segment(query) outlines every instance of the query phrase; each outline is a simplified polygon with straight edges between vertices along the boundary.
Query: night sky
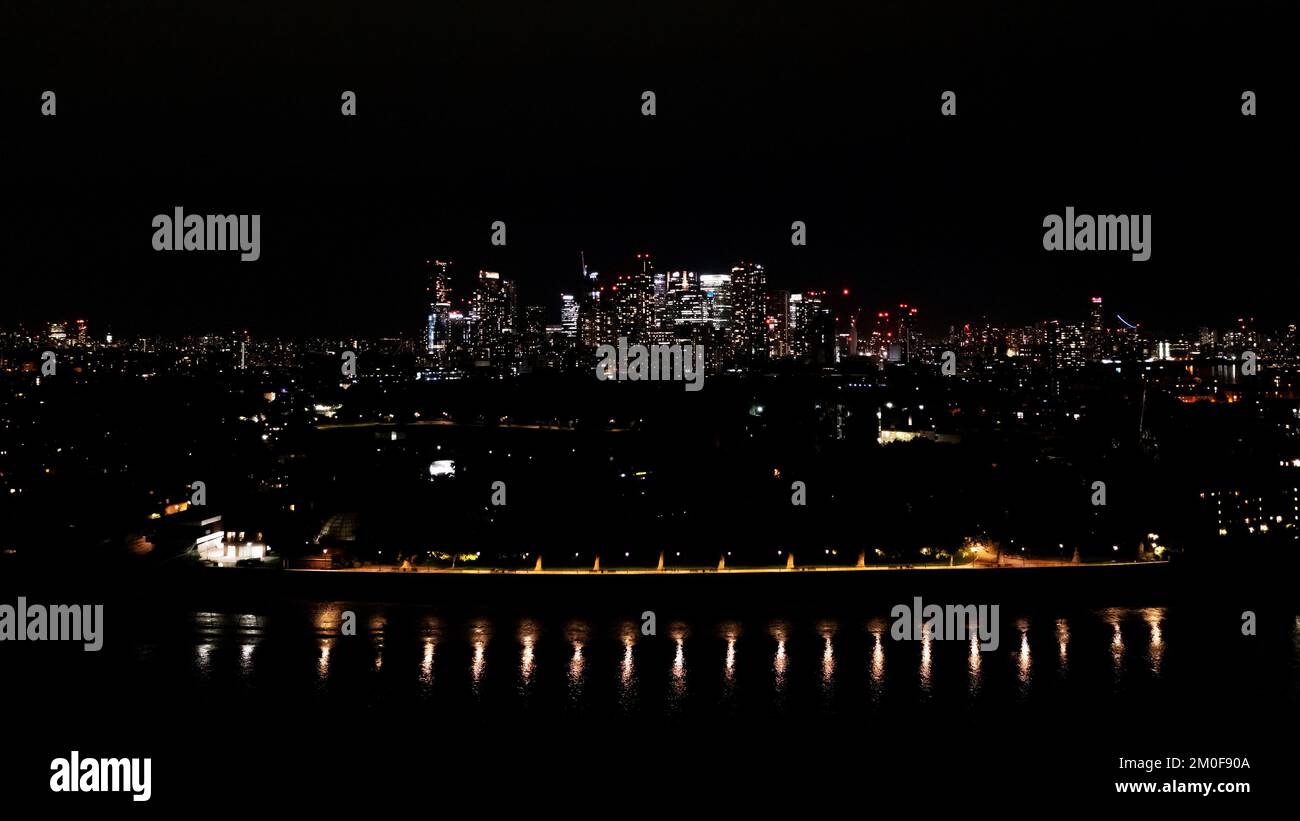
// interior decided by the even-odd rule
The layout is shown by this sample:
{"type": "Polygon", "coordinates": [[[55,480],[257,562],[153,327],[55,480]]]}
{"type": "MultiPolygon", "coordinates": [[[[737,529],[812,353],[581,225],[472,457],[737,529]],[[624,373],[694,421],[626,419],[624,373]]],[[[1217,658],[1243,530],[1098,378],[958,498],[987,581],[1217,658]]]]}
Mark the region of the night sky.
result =
{"type": "Polygon", "coordinates": [[[544,304],[558,318],[558,293],[577,289],[580,249],[594,270],[630,270],[637,251],[651,251],[661,268],[723,271],[743,257],[766,264],[771,287],[848,287],[870,311],[901,300],[919,304],[933,331],[984,314],[1006,321],[1082,317],[1092,293],[1150,328],[1226,324],[1245,311],[1268,321],[1299,320],[1289,199],[1295,178],[1289,31],[1273,3],[1235,3],[1229,20],[1196,4],[1124,3],[1050,4],[892,3],[469,3],[347,9],[333,3],[214,3],[183,15],[162,2],[132,12],[89,3],[76,13],[6,9],[0,77],[5,172],[2,322],[86,317],[96,333],[199,332],[248,328],[256,334],[412,333],[421,325],[424,258],[451,258],[464,273],[487,267],[517,280],[524,304],[544,304]],[[262,258],[241,264],[235,255],[153,252],[150,219],[179,205],[191,213],[261,213],[262,258]],[[1042,218],[1071,204],[1082,213],[1152,213],[1153,258],[1136,264],[1125,254],[1043,252],[1042,218]],[[58,92],[58,116],[39,117],[40,92],[58,92]],[[940,117],[940,92],[958,93],[958,117],[940,117]],[[338,114],[343,89],[358,93],[358,117],[338,114]],[[1259,117],[1240,116],[1244,89],[1258,93],[1259,117]],[[808,247],[789,244],[792,220],[808,223],[808,247]],[[490,223],[508,223],[508,247],[490,246],[490,223]],[[641,92],[657,93],[658,116],[641,117],[641,92]]]}

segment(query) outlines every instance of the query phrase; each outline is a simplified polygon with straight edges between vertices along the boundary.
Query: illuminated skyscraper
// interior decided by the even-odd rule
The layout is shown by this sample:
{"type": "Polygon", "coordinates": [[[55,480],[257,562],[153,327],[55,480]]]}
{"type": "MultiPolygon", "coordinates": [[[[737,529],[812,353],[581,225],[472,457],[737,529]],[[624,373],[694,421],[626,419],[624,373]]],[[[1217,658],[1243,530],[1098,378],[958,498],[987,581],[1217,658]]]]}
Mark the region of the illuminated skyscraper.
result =
{"type": "Polygon", "coordinates": [[[770,359],[782,359],[791,356],[790,319],[790,291],[778,290],[766,294],[766,315],[764,320],[768,354],[770,359]]]}
{"type": "Polygon", "coordinates": [[[1090,316],[1089,329],[1094,334],[1100,334],[1104,327],[1104,319],[1103,298],[1099,296],[1095,296],[1090,298],[1090,316]]]}
{"type": "Polygon", "coordinates": [[[522,352],[529,364],[534,367],[540,362],[546,352],[548,340],[545,319],[545,309],[541,306],[525,306],[522,310],[522,317],[523,323],[521,337],[522,352]]]}
{"type": "Polygon", "coordinates": [[[579,306],[578,315],[578,338],[581,348],[593,349],[601,343],[601,316],[598,296],[592,296],[583,300],[579,306]]]}
{"type": "Polygon", "coordinates": [[[890,313],[886,311],[877,311],[875,321],[870,334],[870,355],[881,360],[887,359],[890,351],[890,346],[894,341],[894,329],[890,319],[890,313]]]}
{"type": "Polygon", "coordinates": [[[802,359],[806,350],[805,328],[807,324],[807,320],[803,293],[794,293],[789,296],[788,305],[789,309],[788,320],[791,349],[791,354],[797,359],[802,359]]]}
{"type": "Polygon", "coordinates": [[[834,360],[835,344],[834,318],[830,308],[825,303],[825,292],[808,291],[790,296],[790,317],[792,348],[795,357],[801,361],[822,365],[832,364],[834,360]]]}
{"type": "MultiPolygon", "coordinates": [[[[654,287],[652,274],[643,271],[616,276],[602,294],[602,300],[609,298],[612,314],[612,339],[603,340],[611,343],[624,336],[632,343],[642,343],[650,341],[650,333],[654,326],[654,287]]],[[[642,255],[637,255],[644,268],[649,259],[642,259],[642,255]]]]}
{"type": "Polygon", "coordinates": [[[666,297],[665,309],[667,316],[666,321],[671,327],[675,339],[688,339],[690,335],[689,326],[704,323],[705,317],[698,275],[688,271],[676,271],[667,274],[665,283],[666,297]]]}
{"type": "Polygon", "coordinates": [[[496,272],[480,270],[470,315],[475,356],[480,359],[502,363],[512,358],[515,352],[515,330],[516,298],[514,284],[496,272]]]}
{"type": "Polygon", "coordinates": [[[1110,353],[1104,321],[1103,299],[1099,296],[1090,297],[1090,312],[1085,335],[1085,343],[1087,350],[1086,359],[1093,361],[1098,361],[1110,353]]]}
{"type": "Polygon", "coordinates": [[[579,304],[574,295],[570,294],[561,294],[561,324],[563,335],[570,339],[576,339],[578,335],[579,304]]]}
{"type": "Polygon", "coordinates": [[[920,341],[916,327],[917,307],[905,303],[898,306],[897,325],[895,340],[900,350],[900,362],[912,362],[917,355],[920,341]]]}
{"type": "Polygon", "coordinates": [[[767,338],[766,281],[763,266],[753,263],[742,263],[731,270],[731,340],[732,354],[738,362],[751,364],[766,359],[769,347],[767,338]]]}
{"type": "Polygon", "coordinates": [[[449,315],[451,307],[450,261],[426,260],[426,297],[428,304],[428,314],[426,330],[426,352],[432,354],[446,355],[450,339],[449,322],[449,315]]]}
{"type": "Polygon", "coordinates": [[[730,328],[733,319],[732,312],[733,293],[731,276],[726,274],[704,274],[699,276],[699,287],[703,296],[704,318],[716,331],[730,328]]]}
{"type": "Polygon", "coordinates": [[[805,309],[807,310],[808,352],[809,361],[817,365],[830,365],[835,362],[836,344],[835,318],[831,307],[825,303],[826,291],[805,293],[805,309]]]}

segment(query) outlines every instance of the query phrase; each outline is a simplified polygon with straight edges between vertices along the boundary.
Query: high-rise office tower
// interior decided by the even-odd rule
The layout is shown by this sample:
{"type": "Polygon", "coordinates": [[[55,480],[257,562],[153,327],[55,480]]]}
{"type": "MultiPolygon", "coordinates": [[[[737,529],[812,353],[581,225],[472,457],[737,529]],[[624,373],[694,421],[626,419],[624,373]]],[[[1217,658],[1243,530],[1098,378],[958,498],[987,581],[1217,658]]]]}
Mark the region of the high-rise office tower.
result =
{"type": "Polygon", "coordinates": [[[1099,296],[1090,297],[1090,310],[1085,340],[1088,351],[1087,358],[1093,361],[1098,361],[1110,353],[1104,321],[1104,315],[1103,298],[1099,296]]]}
{"type": "Polygon", "coordinates": [[[650,333],[654,326],[654,314],[653,310],[654,290],[652,275],[644,271],[618,275],[613,278],[601,297],[609,296],[612,313],[613,339],[603,340],[611,343],[621,337],[626,337],[631,343],[642,343],[650,341],[650,333]]]}
{"type": "Polygon", "coordinates": [[[731,343],[732,353],[736,361],[747,364],[757,363],[767,358],[768,350],[766,319],[766,280],[763,266],[753,263],[742,263],[732,268],[730,277],[731,305],[731,343]]]}
{"type": "Polygon", "coordinates": [[[475,357],[491,361],[504,362],[512,358],[515,351],[515,318],[517,311],[514,283],[501,277],[500,273],[480,270],[478,277],[470,316],[475,357]]]}
{"type": "Polygon", "coordinates": [[[805,330],[807,322],[803,293],[794,293],[789,296],[788,303],[788,332],[790,340],[790,352],[793,357],[801,360],[805,354],[806,348],[805,330]]]}
{"type": "Polygon", "coordinates": [[[730,329],[732,321],[732,307],[733,297],[731,276],[727,274],[704,274],[699,276],[699,287],[703,296],[704,320],[716,330],[730,329]]]}
{"type": "Polygon", "coordinates": [[[1104,319],[1103,298],[1099,296],[1095,296],[1090,298],[1090,317],[1089,328],[1092,333],[1098,334],[1104,329],[1104,319]]]}
{"type": "Polygon", "coordinates": [[[426,330],[426,353],[446,356],[450,339],[449,316],[451,309],[451,262],[439,260],[426,260],[426,300],[428,307],[426,330]]]}
{"type": "Polygon", "coordinates": [[[523,354],[531,365],[536,365],[541,361],[546,351],[548,340],[545,319],[545,308],[541,306],[525,306],[522,310],[522,327],[520,336],[523,354]]]}
{"type": "Polygon", "coordinates": [[[698,275],[687,270],[667,273],[665,280],[665,325],[671,329],[674,340],[684,341],[690,337],[689,327],[704,322],[704,313],[698,275]]]}
{"type": "Polygon", "coordinates": [[[589,297],[581,302],[578,311],[578,340],[582,348],[593,349],[600,344],[600,307],[596,297],[589,297]]]}
{"type": "Polygon", "coordinates": [[[836,336],[835,319],[832,309],[825,301],[826,292],[819,292],[809,301],[809,294],[805,293],[805,307],[808,311],[809,357],[811,362],[818,365],[830,365],[836,361],[836,336]]]}
{"type": "Polygon", "coordinates": [[[808,291],[790,296],[790,316],[792,351],[795,357],[802,361],[825,365],[834,363],[835,341],[834,315],[825,301],[826,292],[808,291]]]}
{"type": "Polygon", "coordinates": [[[916,325],[916,318],[919,311],[917,307],[904,303],[898,306],[895,340],[899,346],[901,355],[900,362],[912,362],[918,354],[919,340],[916,325]]]}
{"type": "Polygon", "coordinates": [[[791,356],[790,323],[790,291],[778,290],[766,294],[766,304],[765,329],[768,353],[770,359],[782,359],[791,356]]]}
{"type": "Polygon", "coordinates": [[[576,339],[578,335],[579,304],[575,296],[571,294],[561,294],[561,324],[562,332],[568,339],[576,339]]]}

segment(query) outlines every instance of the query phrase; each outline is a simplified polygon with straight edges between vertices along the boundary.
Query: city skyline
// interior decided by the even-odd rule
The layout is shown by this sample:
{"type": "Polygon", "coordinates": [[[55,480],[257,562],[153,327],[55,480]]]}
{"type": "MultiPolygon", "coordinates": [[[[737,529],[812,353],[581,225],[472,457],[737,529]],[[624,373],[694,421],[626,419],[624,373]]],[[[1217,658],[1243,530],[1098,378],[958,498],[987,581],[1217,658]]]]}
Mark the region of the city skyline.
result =
{"type": "MultiPolygon", "coordinates": [[[[319,328],[312,332],[253,332],[238,326],[199,328],[183,333],[114,331],[112,324],[95,317],[93,334],[87,329],[93,320],[58,312],[24,320],[0,322],[0,330],[13,334],[25,332],[31,340],[94,342],[134,339],[173,339],[240,334],[268,339],[346,339],[420,338],[433,345],[432,304],[437,302],[459,319],[472,321],[480,277],[502,283],[506,303],[501,307],[512,319],[498,318],[496,323],[522,333],[527,323],[525,313],[541,318],[539,326],[551,332],[561,329],[568,338],[579,337],[579,310],[598,290],[634,275],[627,273],[602,273],[587,265],[573,275],[570,289],[558,289],[547,303],[525,302],[518,297],[518,279],[499,271],[452,272],[453,260],[424,259],[424,272],[411,280],[423,282],[423,298],[389,314],[408,316],[402,327],[395,324],[384,333],[369,334],[319,328]],[[433,298],[432,266],[442,266],[437,296],[433,298]],[[422,318],[418,332],[412,333],[412,313],[422,318]]],[[[843,336],[856,318],[861,331],[868,334],[884,320],[910,308],[915,335],[929,342],[953,338],[974,328],[986,333],[1013,333],[1046,323],[1095,331],[1103,328],[1153,334],[1149,342],[1169,341],[1184,342],[1192,335],[1202,344],[1214,346],[1221,335],[1229,348],[1240,343],[1232,338],[1245,334],[1277,339],[1295,333],[1295,319],[1260,320],[1252,313],[1217,312],[1217,321],[1204,322],[1182,321],[1154,327],[1142,321],[1132,321],[1121,312],[1101,305],[1114,306],[1110,297],[1093,294],[1068,305],[1057,299],[1058,308],[1044,315],[1016,321],[998,318],[995,310],[976,308],[946,321],[932,317],[915,303],[865,299],[853,289],[764,289],[761,283],[749,309],[769,324],[780,317],[781,309],[771,302],[776,297],[799,300],[804,294],[832,303],[837,333],[843,336]]],[[[654,270],[651,253],[634,254],[635,263],[650,266],[642,272],[654,286],[654,298],[663,298],[666,279],[681,278],[681,287],[667,291],[699,291],[701,284],[724,283],[729,294],[731,279],[743,265],[755,264],[766,285],[767,269],[759,263],[741,263],[725,273],[709,274],[690,269],[654,270]]],[[[728,303],[712,321],[729,328],[736,319],[728,303]]],[[[637,337],[633,329],[611,334],[606,327],[602,340],[607,342],[619,336],[637,337]]],[[[780,358],[769,339],[770,357],[780,358]]],[[[693,309],[704,320],[703,306],[693,309]]],[[[585,264],[585,252],[578,253],[585,264]]]]}
{"type": "Polygon", "coordinates": [[[1267,737],[1300,707],[1300,301],[1290,209],[1276,205],[1295,173],[1293,32],[1279,3],[882,3],[760,0],[604,3],[145,2],[17,5],[0,13],[3,188],[0,203],[0,703],[16,720],[0,755],[0,790],[15,807],[251,812],[260,807],[344,819],[404,806],[487,815],[802,817],[841,805],[975,814],[1129,803],[1125,793],[1198,794],[1235,813],[1247,797],[1285,799],[1296,755],[1267,737]]]}

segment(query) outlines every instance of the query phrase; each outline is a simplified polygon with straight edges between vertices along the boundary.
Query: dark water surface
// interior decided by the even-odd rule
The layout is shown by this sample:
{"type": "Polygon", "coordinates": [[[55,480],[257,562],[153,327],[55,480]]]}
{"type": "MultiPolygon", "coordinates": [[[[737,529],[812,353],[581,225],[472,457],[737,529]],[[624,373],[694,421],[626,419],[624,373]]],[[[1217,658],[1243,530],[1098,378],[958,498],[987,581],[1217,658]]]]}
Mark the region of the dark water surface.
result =
{"type": "Polygon", "coordinates": [[[956,710],[973,712],[1118,708],[1158,713],[1171,703],[1229,704],[1263,697],[1294,705],[1300,688],[1300,621],[1265,617],[1256,636],[1243,636],[1237,620],[1199,615],[1185,607],[1067,608],[1000,613],[997,649],[981,650],[975,640],[894,640],[887,609],[857,617],[773,616],[656,618],[655,635],[645,635],[641,618],[565,615],[563,606],[535,615],[466,616],[417,605],[290,600],[242,610],[137,609],[124,625],[120,608],[107,626],[105,648],[97,653],[75,652],[70,645],[10,644],[9,686],[41,699],[80,693],[87,678],[122,707],[146,707],[160,695],[180,707],[200,710],[209,705],[245,711],[392,710],[422,715],[635,718],[863,718],[906,711],[956,710]],[[355,635],[344,635],[345,613],[354,613],[355,635]]]}
{"type": "MultiPolygon", "coordinates": [[[[807,603],[790,613],[744,606],[733,619],[717,609],[678,620],[659,612],[655,635],[644,635],[639,612],[621,616],[577,602],[482,611],[424,605],[283,598],[202,609],[147,601],[113,610],[103,651],[88,654],[65,644],[11,643],[6,648],[5,702],[30,712],[14,725],[9,772],[28,786],[44,784],[49,757],[71,750],[155,756],[160,797],[240,803],[238,784],[266,782],[328,802],[378,789],[422,790],[428,779],[478,784],[489,798],[520,798],[501,786],[527,774],[555,788],[582,773],[583,791],[646,783],[646,768],[698,778],[759,779],[774,768],[778,800],[798,806],[804,785],[828,778],[838,790],[868,784],[887,789],[976,780],[1019,795],[1113,797],[1119,757],[1247,756],[1252,770],[1215,776],[1244,778],[1262,792],[1282,782],[1290,756],[1267,739],[1293,728],[1300,691],[1300,622],[1292,615],[1261,613],[1257,636],[1243,636],[1238,619],[1185,604],[1094,608],[1066,604],[1001,607],[997,650],[981,651],[972,640],[894,640],[888,603],[863,607],[860,615],[817,616],[807,603]],[[348,611],[355,613],[356,635],[341,634],[348,611]],[[616,780],[583,780],[598,770],[616,780]]],[[[763,792],[750,789],[746,801],[764,803],[763,792]]]]}
{"type": "Polygon", "coordinates": [[[442,616],[429,608],[307,601],[266,613],[192,612],[184,614],[183,629],[141,632],[116,650],[116,661],[138,678],[190,694],[199,703],[213,699],[253,707],[266,700],[324,707],[394,707],[419,711],[622,716],[868,716],[879,711],[930,707],[970,709],[1113,704],[1156,709],[1167,699],[1228,699],[1270,692],[1282,699],[1296,695],[1300,632],[1291,624],[1289,642],[1274,629],[1266,636],[1243,637],[1236,625],[1216,625],[1164,608],[1123,608],[1002,616],[997,650],[981,651],[975,640],[894,640],[889,617],[668,621],[656,625],[656,636],[643,635],[642,621],[561,617],[473,618],[442,616]],[[357,636],[340,635],[344,611],[356,613],[357,636]]]}

